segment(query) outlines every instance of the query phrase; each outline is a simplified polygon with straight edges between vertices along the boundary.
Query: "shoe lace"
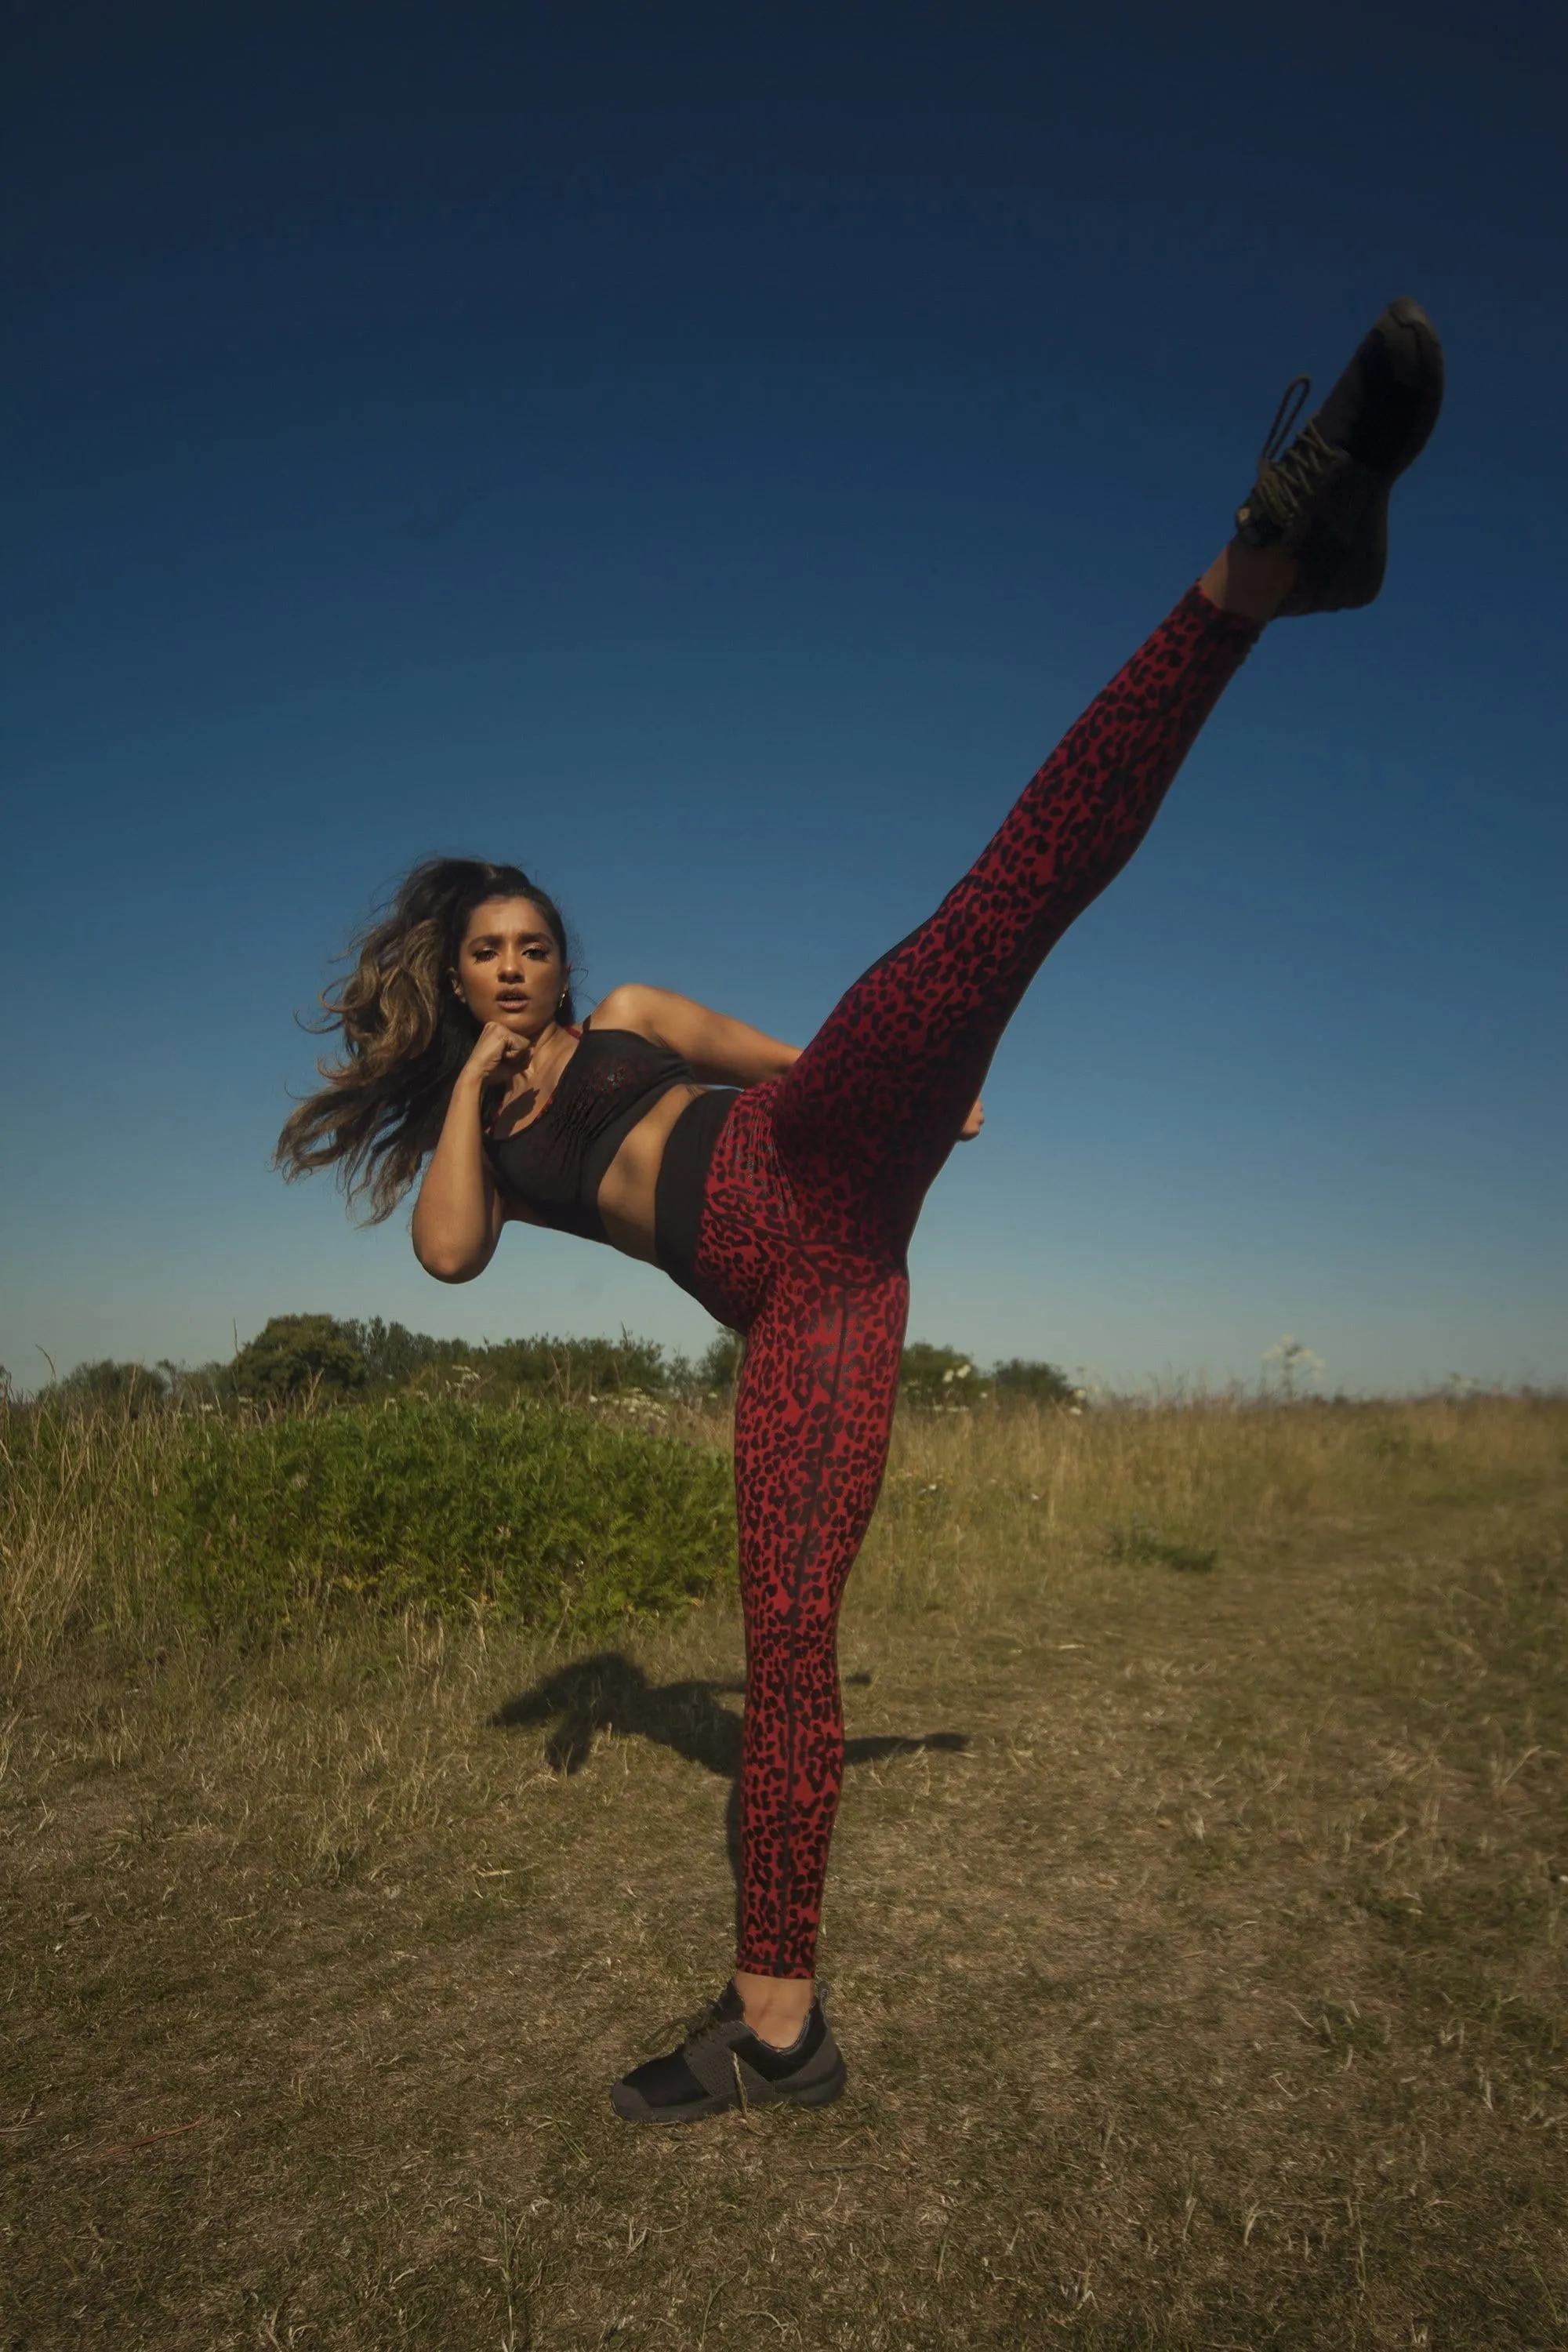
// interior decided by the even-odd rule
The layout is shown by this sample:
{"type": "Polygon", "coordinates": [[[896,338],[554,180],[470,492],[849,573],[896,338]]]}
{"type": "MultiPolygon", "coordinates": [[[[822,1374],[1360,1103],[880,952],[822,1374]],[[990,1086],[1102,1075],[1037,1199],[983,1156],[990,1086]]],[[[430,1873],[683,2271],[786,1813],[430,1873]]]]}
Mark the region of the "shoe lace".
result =
{"type": "Polygon", "coordinates": [[[717,2021],[722,1995],[689,2012],[668,2020],[660,2030],[658,2038],[662,2041],[668,2033],[682,2047],[717,2021]]]}
{"type": "Polygon", "coordinates": [[[1310,501],[1329,472],[1342,460],[1343,453],[1323,436],[1314,421],[1306,425],[1287,450],[1286,445],[1310,392],[1310,378],[1301,374],[1287,384],[1258,456],[1257,486],[1249,502],[1282,528],[1293,521],[1310,501]]]}
{"type": "Polygon", "coordinates": [[[1259,454],[1258,465],[1260,469],[1273,464],[1278,458],[1310,393],[1310,378],[1303,374],[1293,379],[1285,389],[1259,454]]]}

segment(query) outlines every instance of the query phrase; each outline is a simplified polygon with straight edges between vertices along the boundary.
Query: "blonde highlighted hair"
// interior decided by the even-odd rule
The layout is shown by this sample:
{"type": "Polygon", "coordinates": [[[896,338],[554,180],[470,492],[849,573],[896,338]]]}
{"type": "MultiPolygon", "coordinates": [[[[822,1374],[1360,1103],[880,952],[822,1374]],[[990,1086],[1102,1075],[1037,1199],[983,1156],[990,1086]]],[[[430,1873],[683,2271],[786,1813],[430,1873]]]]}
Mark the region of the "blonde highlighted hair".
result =
{"type": "MultiPolygon", "coordinates": [[[[566,929],[555,904],[516,866],[468,859],[431,858],[416,866],[402,882],[388,911],[351,941],[355,969],[320,996],[322,1015],[309,1026],[341,1035],[342,1057],[317,1062],[323,1087],[299,1102],[283,1126],[273,1160],[289,1181],[319,1168],[335,1166],[349,1202],[366,1202],[371,1223],[386,1219],[410,1187],[438,1138],[454,1084],[479,1035],[479,1024],[450,984],[471,912],[489,898],[525,898],[536,908],[567,963],[566,929]]],[[[569,986],[560,1012],[566,1023],[574,1018],[569,986]]]]}

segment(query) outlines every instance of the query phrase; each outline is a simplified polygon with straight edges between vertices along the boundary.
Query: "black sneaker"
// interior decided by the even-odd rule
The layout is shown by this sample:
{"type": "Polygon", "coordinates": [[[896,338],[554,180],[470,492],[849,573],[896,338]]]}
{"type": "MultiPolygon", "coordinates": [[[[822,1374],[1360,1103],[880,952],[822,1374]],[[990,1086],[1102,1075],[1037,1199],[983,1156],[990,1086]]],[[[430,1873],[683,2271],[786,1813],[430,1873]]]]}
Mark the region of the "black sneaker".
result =
{"type": "Polygon", "coordinates": [[[746,2025],[742,2000],[732,1981],[719,2000],[689,2021],[679,2047],[634,2069],[614,2086],[610,2097],[616,2112],[627,2120],[671,2124],[698,2120],[735,2107],[773,2103],[815,2106],[835,2100],[846,2087],[847,2069],[824,2011],[820,1990],[796,2042],[782,2052],[759,2037],[746,2025]]]}
{"type": "Polygon", "coordinates": [[[1298,559],[1300,579],[1280,611],[1287,615],[1365,605],[1378,594],[1386,564],[1388,501],[1392,484],[1423,449],[1436,422],[1443,396],[1444,358],[1436,328],[1416,301],[1401,297],[1384,310],[1323,404],[1289,446],[1283,446],[1310,392],[1310,379],[1300,376],[1287,388],[1259,457],[1257,482],[1236,516],[1237,533],[1249,545],[1279,545],[1298,559]]]}

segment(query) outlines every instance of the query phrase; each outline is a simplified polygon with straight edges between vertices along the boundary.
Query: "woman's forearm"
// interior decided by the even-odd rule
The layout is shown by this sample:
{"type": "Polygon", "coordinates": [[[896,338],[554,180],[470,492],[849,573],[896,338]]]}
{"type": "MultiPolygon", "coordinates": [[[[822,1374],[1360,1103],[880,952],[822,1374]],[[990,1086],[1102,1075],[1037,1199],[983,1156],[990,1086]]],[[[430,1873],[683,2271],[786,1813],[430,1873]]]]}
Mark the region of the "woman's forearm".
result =
{"type": "Polygon", "coordinates": [[[437,1144],[424,1175],[412,1222],[412,1241],[418,1261],[435,1278],[453,1282],[469,1280],[484,1269],[495,1251],[502,1219],[497,1190],[483,1153],[480,1116],[483,1078],[466,1068],[457,1080],[437,1144]]]}

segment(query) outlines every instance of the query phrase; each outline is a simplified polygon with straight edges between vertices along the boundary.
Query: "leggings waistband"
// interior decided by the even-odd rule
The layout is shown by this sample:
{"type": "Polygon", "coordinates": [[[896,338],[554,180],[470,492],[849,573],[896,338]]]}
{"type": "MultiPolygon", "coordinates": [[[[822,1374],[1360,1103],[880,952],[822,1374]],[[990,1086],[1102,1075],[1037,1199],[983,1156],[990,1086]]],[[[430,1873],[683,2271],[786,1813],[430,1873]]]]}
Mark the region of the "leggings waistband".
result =
{"type": "Polygon", "coordinates": [[[710,1166],[721,1135],[740,1096],[737,1088],[710,1088],[690,1099],[667,1138],[656,1185],[655,1206],[655,1247],[658,1265],[683,1290],[700,1299],[695,1269],[710,1166]]]}

